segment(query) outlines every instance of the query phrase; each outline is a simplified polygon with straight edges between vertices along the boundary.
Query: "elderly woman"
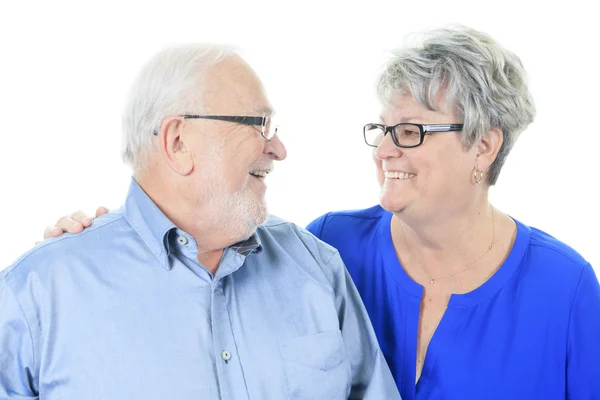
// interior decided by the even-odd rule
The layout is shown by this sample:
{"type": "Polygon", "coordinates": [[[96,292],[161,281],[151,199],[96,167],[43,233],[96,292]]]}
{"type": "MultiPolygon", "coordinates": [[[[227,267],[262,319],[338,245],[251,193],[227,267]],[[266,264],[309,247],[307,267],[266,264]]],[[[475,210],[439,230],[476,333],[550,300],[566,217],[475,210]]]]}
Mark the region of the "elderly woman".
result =
{"type": "Polygon", "coordinates": [[[422,45],[397,51],[378,78],[378,94],[383,106],[380,120],[364,126],[364,141],[372,148],[381,189],[380,205],[365,210],[327,213],[307,226],[314,235],[337,248],[351,273],[369,313],[382,348],[404,399],[600,399],[600,288],[592,267],[576,251],[549,235],[509,217],[489,203],[488,188],[496,183],[504,162],[520,133],[532,122],[535,112],[520,60],[487,35],[468,28],[456,28],[429,32],[422,45]]]}
{"type": "MultiPolygon", "coordinates": [[[[600,399],[600,286],[591,266],[577,252],[548,234],[510,218],[488,202],[489,187],[495,184],[506,158],[520,133],[532,122],[535,112],[519,59],[483,33],[461,27],[430,32],[421,45],[397,51],[378,78],[378,93],[383,107],[380,120],[364,126],[364,140],[372,148],[381,188],[380,205],[365,210],[327,213],[307,226],[313,234],[337,248],[354,280],[369,313],[382,349],[404,399],[600,399]]],[[[55,228],[46,230],[46,237],[82,228],[64,217],[55,228]]],[[[87,225],[91,222],[79,213],[75,219],[87,225]]]]}

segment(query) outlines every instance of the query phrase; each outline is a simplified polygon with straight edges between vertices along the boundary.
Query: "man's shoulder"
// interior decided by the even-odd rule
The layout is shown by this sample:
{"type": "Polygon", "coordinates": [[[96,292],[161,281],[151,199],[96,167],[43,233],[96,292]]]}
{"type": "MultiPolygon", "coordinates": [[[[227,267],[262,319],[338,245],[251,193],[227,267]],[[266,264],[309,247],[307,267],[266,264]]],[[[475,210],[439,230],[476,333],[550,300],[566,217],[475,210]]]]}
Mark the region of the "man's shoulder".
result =
{"type": "Polygon", "coordinates": [[[326,263],[338,252],[335,248],[316,237],[306,229],[284,219],[276,216],[270,215],[266,222],[259,226],[256,233],[263,247],[267,247],[269,251],[284,252],[290,255],[296,259],[302,258],[306,254],[321,262],[326,263]]]}
{"type": "Polygon", "coordinates": [[[12,264],[0,272],[0,280],[20,278],[26,278],[31,273],[49,267],[68,257],[72,258],[85,255],[92,256],[95,250],[102,251],[106,249],[102,244],[115,238],[119,232],[124,232],[129,226],[119,211],[114,211],[94,220],[92,225],[79,234],[72,234],[66,233],[56,238],[47,239],[37,245],[17,258],[12,264]]]}
{"type": "Polygon", "coordinates": [[[261,224],[257,230],[259,237],[269,236],[278,241],[282,241],[286,242],[298,240],[302,242],[314,243],[320,245],[333,249],[333,248],[317,238],[310,232],[306,229],[294,223],[277,216],[269,215],[269,217],[265,223],[261,224]]]}

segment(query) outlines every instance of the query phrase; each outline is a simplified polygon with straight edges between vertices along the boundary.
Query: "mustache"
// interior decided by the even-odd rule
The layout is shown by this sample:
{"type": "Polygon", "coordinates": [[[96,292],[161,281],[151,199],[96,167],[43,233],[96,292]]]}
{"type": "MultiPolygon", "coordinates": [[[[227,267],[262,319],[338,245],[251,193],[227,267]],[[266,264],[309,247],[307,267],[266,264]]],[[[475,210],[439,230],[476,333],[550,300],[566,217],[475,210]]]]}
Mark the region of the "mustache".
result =
{"type": "Polygon", "coordinates": [[[274,164],[271,160],[270,162],[264,163],[256,163],[258,164],[253,165],[249,168],[249,172],[261,171],[265,171],[268,173],[272,172],[274,168],[274,164]]]}

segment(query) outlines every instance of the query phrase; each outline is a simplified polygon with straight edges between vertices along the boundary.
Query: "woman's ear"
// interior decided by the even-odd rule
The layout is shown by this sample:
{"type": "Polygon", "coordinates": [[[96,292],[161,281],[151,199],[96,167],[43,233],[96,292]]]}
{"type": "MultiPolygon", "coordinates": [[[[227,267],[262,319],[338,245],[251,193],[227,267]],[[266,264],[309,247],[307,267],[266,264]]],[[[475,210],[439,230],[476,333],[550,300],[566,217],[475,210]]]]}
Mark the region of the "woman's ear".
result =
{"type": "Polygon", "coordinates": [[[482,171],[486,171],[492,164],[495,160],[501,148],[503,141],[503,133],[500,128],[494,127],[485,133],[480,141],[477,145],[477,168],[482,171]]]}

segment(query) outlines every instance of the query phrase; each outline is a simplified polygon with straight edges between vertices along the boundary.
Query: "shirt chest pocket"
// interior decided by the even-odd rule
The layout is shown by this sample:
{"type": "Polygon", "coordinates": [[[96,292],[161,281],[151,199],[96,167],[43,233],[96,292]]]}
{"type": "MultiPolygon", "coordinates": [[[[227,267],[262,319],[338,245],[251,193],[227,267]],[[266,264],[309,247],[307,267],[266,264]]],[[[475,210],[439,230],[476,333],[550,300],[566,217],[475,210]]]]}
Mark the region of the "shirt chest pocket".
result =
{"type": "Polygon", "coordinates": [[[351,382],[351,369],[340,330],[334,330],[305,336],[292,338],[280,341],[279,345],[284,363],[290,398],[295,399],[347,399],[350,392],[351,382]]]}

